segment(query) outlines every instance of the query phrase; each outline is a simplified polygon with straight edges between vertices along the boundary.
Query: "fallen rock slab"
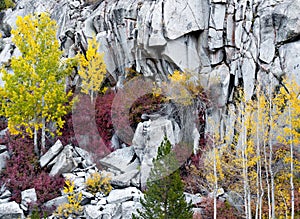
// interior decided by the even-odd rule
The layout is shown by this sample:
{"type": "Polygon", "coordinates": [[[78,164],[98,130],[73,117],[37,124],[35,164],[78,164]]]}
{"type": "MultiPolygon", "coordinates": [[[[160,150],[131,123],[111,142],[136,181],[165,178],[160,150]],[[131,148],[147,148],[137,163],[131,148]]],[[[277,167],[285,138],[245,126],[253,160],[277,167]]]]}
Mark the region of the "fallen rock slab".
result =
{"type": "Polygon", "coordinates": [[[135,187],[128,187],[124,189],[118,189],[112,190],[109,194],[107,198],[107,202],[108,204],[119,203],[131,200],[136,201],[134,200],[139,201],[140,198],[143,197],[143,193],[135,187]]]}
{"type": "Polygon", "coordinates": [[[40,165],[42,168],[48,164],[55,156],[59,154],[59,153],[63,148],[63,146],[60,140],[57,140],[55,144],[40,158],[40,165]]]}
{"type": "Polygon", "coordinates": [[[23,212],[19,206],[14,200],[13,202],[11,202],[0,204],[0,218],[3,219],[24,219],[25,217],[23,212]]]}

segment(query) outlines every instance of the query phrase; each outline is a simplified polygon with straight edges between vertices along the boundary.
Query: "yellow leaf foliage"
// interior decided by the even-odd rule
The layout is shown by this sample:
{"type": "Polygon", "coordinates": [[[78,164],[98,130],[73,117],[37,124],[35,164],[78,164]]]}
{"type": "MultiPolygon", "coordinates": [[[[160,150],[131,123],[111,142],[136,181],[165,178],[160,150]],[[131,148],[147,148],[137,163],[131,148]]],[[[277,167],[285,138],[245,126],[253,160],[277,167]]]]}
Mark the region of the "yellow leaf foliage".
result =
{"type": "Polygon", "coordinates": [[[183,105],[184,106],[189,106],[193,104],[193,100],[197,98],[203,94],[203,90],[200,84],[199,78],[195,79],[196,77],[192,77],[192,73],[186,72],[181,72],[177,70],[175,70],[172,75],[168,76],[169,81],[167,82],[163,82],[163,90],[161,87],[157,86],[153,89],[153,94],[155,97],[160,96],[163,92],[165,96],[166,94],[166,100],[172,100],[179,104],[183,105]]]}
{"type": "MultiPolygon", "coordinates": [[[[90,95],[91,96],[91,100],[93,100],[93,95],[100,90],[101,86],[102,83],[106,74],[106,65],[103,58],[105,54],[101,53],[98,53],[99,44],[96,39],[96,37],[93,37],[93,39],[88,40],[88,49],[86,53],[86,57],[84,54],[78,54],[77,56],[79,64],[79,70],[78,72],[82,80],[82,92],[90,95]]],[[[101,91],[105,93],[105,90],[101,91]]]]}
{"type": "Polygon", "coordinates": [[[106,176],[102,175],[98,172],[94,172],[96,173],[93,173],[91,177],[90,177],[86,180],[86,184],[87,190],[93,194],[95,194],[98,192],[100,192],[104,194],[104,195],[108,195],[109,193],[112,189],[112,187],[110,183],[110,178],[106,176]]]}
{"type": "Polygon", "coordinates": [[[65,88],[65,79],[71,72],[72,68],[70,59],[61,61],[62,52],[60,50],[58,41],[56,38],[56,24],[54,20],[51,20],[49,15],[45,13],[35,15],[28,15],[24,17],[18,17],[16,23],[17,28],[11,31],[13,36],[12,40],[21,52],[21,56],[12,58],[11,65],[12,73],[11,73],[2,68],[1,72],[3,75],[4,87],[0,89],[1,99],[1,110],[0,114],[8,118],[8,125],[12,134],[17,134],[22,133],[23,126],[28,134],[32,134],[32,128],[41,128],[43,119],[48,122],[51,121],[56,125],[57,132],[63,126],[64,122],[61,118],[70,110],[72,104],[69,100],[72,94],[71,92],[66,93],[65,88]]]}
{"type": "Polygon", "coordinates": [[[82,199],[82,194],[81,192],[77,194],[74,192],[74,188],[75,186],[74,182],[68,179],[68,180],[65,181],[66,186],[64,188],[63,192],[68,195],[68,203],[64,203],[57,207],[56,211],[54,215],[59,217],[60,218],[68,218],[71,216],[75,217],[81,214],[83,210],[83,208],[80,204],[80,203],[82,199]]]}

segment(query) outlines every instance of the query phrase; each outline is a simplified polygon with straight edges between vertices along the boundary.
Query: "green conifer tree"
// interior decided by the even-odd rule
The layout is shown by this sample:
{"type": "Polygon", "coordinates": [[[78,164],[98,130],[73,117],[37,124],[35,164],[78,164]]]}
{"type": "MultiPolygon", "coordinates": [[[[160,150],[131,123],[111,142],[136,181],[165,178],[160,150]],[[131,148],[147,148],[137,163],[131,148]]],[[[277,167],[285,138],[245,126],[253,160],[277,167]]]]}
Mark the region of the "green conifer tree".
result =
{"type": "Polygon", "coordinates": [[[138,211],[138,215],[133,215],[133,219],[188,219],[193,217],[192,207],[191,203],[187,203],[185,199],[184,192],[183,184],[180,177],[179,170],[172,172],[177,163],[175,153],[171,150],[172,148],[170,141],[165,137],[165,138],[158,149],[157,157],[153,159],[153,168],[151,169],[150,176],[147,181],[147,189],[145,193],[144,199],[141,199],[141,203],[144,209],[138,211]]]}

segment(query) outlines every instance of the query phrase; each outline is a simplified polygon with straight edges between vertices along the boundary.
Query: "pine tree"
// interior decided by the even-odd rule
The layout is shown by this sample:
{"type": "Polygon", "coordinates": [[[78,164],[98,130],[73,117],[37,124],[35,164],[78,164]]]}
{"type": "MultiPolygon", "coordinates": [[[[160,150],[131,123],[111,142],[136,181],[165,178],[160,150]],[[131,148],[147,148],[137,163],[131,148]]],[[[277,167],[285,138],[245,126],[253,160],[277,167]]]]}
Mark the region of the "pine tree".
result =
{"type": "Polygon", "coordinates": [[[24,17],[18,17],[16,22],[17,28],[11,31],[13,36],[12,40],[17,47],[21,51],[21,56],[12,58],[11,63],[12,74],[2,68],[3,77],[2,78],[5,83],[4,88],[0,89],[2,105],[0,114],[8,118],[8,125],[9,129],[12,134],[23,134],[24,130],[31,135],[34,135],[34,141],[35,153],[39,155],[38,140],[38,131],[42,130],[41,146],[43,150],[45,146],[45,131],[52,133],[50,129],[47,130],[46,124],[52,122],[58,132],[65,122],[61,118],[66,115],[71,106],[70,102],[71,92],[66,93],[65,88],[65,79],[71,71],[71,60],[67,59],[63,62],[61,59],[62,52],[59,48],[59,44],[56,38],[56,25],[55,21],[50,19],[49,15],[45,13],[37,15],[28,15],[24,17]]]}
{"type": "Polygon", "coordinates": [[[158,149],[157,157],[153,159],[153,167],[151,170],[149,179],[147,181],[147,189],[145,193],[144,200],[142,198],[141,202],[143,209],[138,211],[138,215],[133,215],[134,219],[140,218],[147,219],[188,219],[193,217],[192,206],[191,204],[186,202],[185,197],[183,191],[183,186],[178,169],[173,172],[172,173],[172,169],[176,166],[177,163],[174,152],[172,152],[172,148],[171,144],[167,138],[165,138],[158,149]]]}

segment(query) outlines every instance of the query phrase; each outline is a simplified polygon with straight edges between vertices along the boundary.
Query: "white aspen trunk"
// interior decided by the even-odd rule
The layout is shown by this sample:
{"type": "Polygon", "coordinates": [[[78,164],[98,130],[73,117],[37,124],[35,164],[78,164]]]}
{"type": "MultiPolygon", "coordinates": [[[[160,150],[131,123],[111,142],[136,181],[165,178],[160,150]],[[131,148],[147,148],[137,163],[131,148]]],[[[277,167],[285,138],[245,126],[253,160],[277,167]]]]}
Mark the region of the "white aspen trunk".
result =
{"type": "Polygon", "coordinates": [[[259,175],[258,173],[259,180],[260,190],[259,205],[259,219],[263,218],[262,217],[263,212],[262,211],[262,201],[263,203],[264,190],[262,182],[262,176],[261,161],[259,161],[259,175]]]}
{"type": "Polygon", "coordinates": [[[244,151],[245,159],[245,179],[247,195],[247,202],[248,214],[248,218],[250,219],[252,218],[251,211],[251,189],[249,184],[248,169],[248,156],[246,152],[247,142],[246,143],[247,135],[246,125],[244,129],[245,133],[244,140],[246,141],[244,142],[245,148],[245,153],[244,151]]]}
{"type": "Polygon", "coordinates": [[[38,141],[38,135],[37,137],[38,131],[36,127],[34,127],[34,150],[36,155],[39,156],[38,141]]]}
{"type": "Polygon", "coordinates": [[[249,217],[248,210],[248,206],[247,199],[248,201],[247,190],[246,175],[246,167],[245,160],[244,151],[244,147],[242,150],[242,158],[243,174],[243,180],[244,196],[244,203],[245,213],[246,219],[250,218],[249,217]]]}
{"type": "Polygon", "coordinates": [[[272,97],[271,93],[272,87],[272,83],[269,92],[269,106],[270,124],[269,143],[269,167],[271,186],[271,218],[274,219],[275,219],[275,194],[274,177],[274,173],[272,168],[273,152],[273,145],[272,140],[273,134],[272,130],[273,128],[273,124],[272,105],[272,97]]]}
{"type": "Polygon", "coordinates": [[[42,118],[42,129],[41,144],[41,156],[44,151],[45,153],[45,139],[46,141],[45,136],[45,118],[42,118]]]}
{"type": "Polygon", "coordinates": [[[269,218],[271,218],[271,193],[270,189],[269,174],[269,170],[267,156],[266,145],[264,141],[264,160],[265,160],[264,164],[266,177],[267,191],[268,208],[269,218]]]}
{"type": "Polygon", "coordinates": [[[216,159],[216,149],[215,144],[213,144],[214,157],[213,167],[214,169],[214,190],[213,194],[214,208],[214,219],[217,219],[217,191],[218,187],[217,174],[216,159]]]}
{"type": "Polygon", "coordinates": [[[246,174],[247,176],[246,169],[247,168],[245,152],[246,148],[246,138],[245,115],[245,109],[243,106],[241,111],[242,115],[242,130],[243,128],[242,135],[242,145],[241,149],[242,157],[242,161],[243,177],[243,181],[244,197],[244,201],[245,215],[246,219],[250,218],[249,217],[248,206],[248,200],[247,189],[248,191],[247,185],[247,181],[246,174]]]}
{"type": "MultiPolygon", "coordinates": [[[[260,139],[260,129],[261,115],[259,101],[258,102],[257,107],[258,107],[257,111],[257,115],[256,134],[256,155],[258,159],[257,164],[257,175],[256,186],[257,192],[256,209],[256,213],[255,218],[257,219],[261,219],[262,217],[262,207],[263,189],[262,181],[261,166],[261,158],[260,139]]],[[[259,92],[258,95],[260,95],[259,92]]]]}
{"type": "MultiPolygon", "coordinates": [[[[45,128],[46,124],[45,117],[44,118],[42,114],[43,119],[42,117],[42,129],[41,144],[41,156],[42,154],[45,150],[45,130],[46,126],[45,128]]],[[[45,104],[44,97],[42,97],[42,108],[44,108],[45,104]]]]}
{"type": "Polygon", "coordinates": [[[91,103],[93,103],[93,97],[94,93],[92,89],[90,92],[91,103]]]}
{"type": "Polygon", "coordinates": [[[272,168],[272,158],[273,160],[272,153],[273,149],[271,139],[269,142],[270,146],[269,161],[270,180],[271,182],[271,218],[274,219],[275,219],[275,195],[274,178],[274,174],[272,168]]]}
{"type": "MultiPolygon", "coordinates": [[[[257,169],[256,187],[256,204],[255,219],[258,219],[260,210],[260,185],[259,170],[260,172],[259,167],[260,169],[259,160],[256,165],[257,169]]],[[[258,129],[256,131],[257,138],[256,140],[257,144],[256,151],[256,156],[259,156],[259,144],[258,129]]]]}
{"type": "Polygon", "coordinates": [[[293,141],[292,126],[291,109],[290,103],[289,105],[289,123],[291,135],[290,138],[290,170],[291,171],[290,178],[291,196],[291,219],[294,219],[294,207],[295,203],[294,198],[295,200],[294,193],[294,189],[293,176],[294,172],[293,155],[293,141]]]}
{"type": "MultiPolygon", "coordinates": [[[[251,190],[249,182],[248,173],[247,166],[246,169],[246,173],[247,187],[247,191],[248,205],[248,209],[249,219],[252,219],[251,204],[251,190]]],[[[246,160],[247,161],[247,157],[246,160]]],[[[247,162],[245,163],[247,164],[247,162]]]]}

